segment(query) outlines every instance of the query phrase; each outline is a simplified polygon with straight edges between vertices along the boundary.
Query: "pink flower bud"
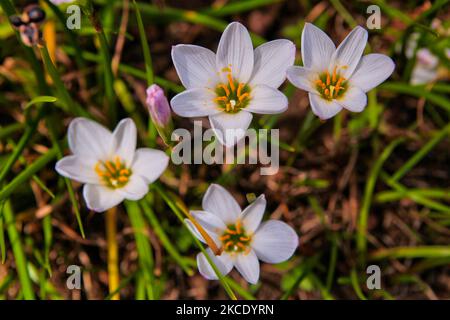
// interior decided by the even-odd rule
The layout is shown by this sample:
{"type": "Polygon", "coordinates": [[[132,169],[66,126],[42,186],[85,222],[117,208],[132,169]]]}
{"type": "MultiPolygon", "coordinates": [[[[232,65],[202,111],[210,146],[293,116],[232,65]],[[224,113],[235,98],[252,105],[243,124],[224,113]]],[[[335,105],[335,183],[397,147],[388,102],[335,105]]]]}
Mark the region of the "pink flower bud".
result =
{"type": "Polygon", "coordinates": [[[147,89],[147,100],[146,100],[150,115],[155,124],[160,127],[165,127],[170,123],[171,117],[171,111],[167,97],[164,94],[164,92],[158,85],[154,84],[147,89]]]}

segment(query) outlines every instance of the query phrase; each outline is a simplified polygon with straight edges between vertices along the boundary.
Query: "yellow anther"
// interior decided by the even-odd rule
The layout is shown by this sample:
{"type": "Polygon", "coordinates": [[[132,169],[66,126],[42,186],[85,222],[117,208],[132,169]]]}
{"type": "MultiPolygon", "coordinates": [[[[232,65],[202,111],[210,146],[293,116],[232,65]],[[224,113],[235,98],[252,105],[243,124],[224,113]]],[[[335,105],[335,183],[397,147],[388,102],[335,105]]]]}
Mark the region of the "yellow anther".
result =
{"type": "Polygon", "coordinates": [[[337,67],[335,66],[333,70],[332,78],[332,82],[335,83],[336,81],[336,71],[337,67]]]}
{"type": "Polygon", "coordinates": [[[245,241],[249,241],[251,239],[248,237],[243,236],[239,238],[239,240],[245,242],[245,241]]]}
{"type": "Polygon", "coordinates": [[[329,86],[330,84],[330,75],[327,70],[326,75],[326,85],[329,86]]]}
{"type": "Polygon", "coordinates": [[[234,245],[235,244],[231,241],[228,241],[224,246],[225,250],[229,249],[229,247],[234,245]]]}
{"type": "Polygon", "coordinates": [[[220,241],[224,241],[230,239],[231,236],[229,234],[225,234],[227,235],[224,235],[220,237],[219,238],[220,241]]]}
{"type": "Polygon", "coordinates": [[[237,221],[235,227],[236,225],[236,231],[239,235],[241,232],[241,221],[239,220],[237,221]]]}
{"type": "Polygon", "coordinates": [[[110,173],[114,174],[116,172],[116,168],[115,170],[114,166],[111,161],[106,161],[105,164],[106,167],[110,173]]]}
{"type": "Polygon", "coordinates": [[[225,96],[219,96],[221,97],[217,97],[214,99],[217,103],[217,101],[226,101],[224,102],[228,101],[228,98],[225,96]]]}
{"type": "Polygon", "coordinates": [[[231,73],[228,73],[227,77],[228,79],[230,88],[233,93],[235,91],[235,87],[231,73]]]}
{"type": "Polygon", "coordinates": [[[131,172],[127,169],[122,169],[119,174],[122,175],[129,175],[130,173],[131,172]]]}
{"type": "Polygon", "coordinates": [[[226,229],[226,233],[233,235],[237,234],[237,232],[228,228],[226,229]]]}
{"type": "Polygon", "coordinates": [[[223,84],[221,84],[218,86],[224,90],[227,97],[230,95],[230,92],[227,86],[223,84]]]}
{"type": "Polygon", "coordinates": [[[242,92],[242,90],[244,87],[245,86],[244,83],[239,83],[237,91],[237,97],[239,98],[241,96],[242,92]]]}
{"type": "Polygon", "coordinates": [[[239,96],[239,102],[241,102],[249,97],[249,93],[245,93],[239,96]]]}
{"type": "Polygon", "coordinates": [[[128,182],[129,180],[129,178],[125,176],[119,176],[118,179],[118,181],[124,183],[124,182],[128,182]]]}

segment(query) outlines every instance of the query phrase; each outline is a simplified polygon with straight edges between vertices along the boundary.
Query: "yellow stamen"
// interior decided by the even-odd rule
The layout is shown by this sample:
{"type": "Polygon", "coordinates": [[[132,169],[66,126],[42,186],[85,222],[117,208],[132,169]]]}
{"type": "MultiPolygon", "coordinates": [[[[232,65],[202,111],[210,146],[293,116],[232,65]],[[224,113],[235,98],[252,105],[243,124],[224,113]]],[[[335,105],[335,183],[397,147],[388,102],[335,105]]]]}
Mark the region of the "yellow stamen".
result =
{"type": "Polygon", "coordinates": [[[240,248],[244,250],[247,249],[245,245],[240,242],[237,242],[236,245],[240,248]]]}
{"type": "Polygon", "coordinates": [[[327,86],[330,85],[330,76],[327,70],[326,76],[327,76],[326,80],[326,84],[327,86]]]}
{"type": "Polygon", "coordinates": [[[233,235],[237,234],[237,232],[228,228],[226,229],[226,233],[233,235]]]}
{"type": "Polygon", "coordinates": [[[239,240],[245,242],[250,240],[250,238],[249,237],[245,237],[243,236],[239,238],[239,240]]]}
{"type": "Polygon", "coordinates": [[[239,102],[241,102],[245,99],[249,97],[249,93],[245,93],[240,96],[239,97],[239,102]]]}
{"type": "Polygon", "coordinates": [[[116,156],[115,159],[115,163],[116,169],[120,168],[121,166],[120,157],[116,156]]]}
{"type": "Polygon", "coordinates": [[[236,230],[237,234],[240,234],[241,232],[241,221],[239,220],[237,221],[235,227],[236,225],[236,230]]]}
{"type": "Polygon", "coordinates": [[[105,164],[106,167],[110,173],[114,174],[116,171],[116,170],[111,162],[112,161],[106,161],[105,164]]]}
{"type": "Polygon", "coordinates": [[[336,71],[337,67],[335,65],[333,72],[332,78],[332,82],[335,83],[336,81],[336,71]]]}
{"type": "Polygon", "coordinates": [[[231,73],[228,73],[227,77],[228,79],[230,88],[233,93],[235,91],[235,87],[231,73]]]}
{"type": "Polygon", "coordinates": [[[234,244],[232,243],[234,242],[231,241],[227,242],[224,246],[224,247],[226,250],[231,246],[234,244]]]}
{"type": "Polygon", "coordinates": [[[129,175],[130,173],[131,172],[127,169],[123,169],[118,173],[121,175],[129,175]]]}
{"type": "Polygon", "coordinates": [[[228,234],[225,235],[218,238],[220,239],[218,240],[223,241],[228,240],[231,236],[228,234]]]}
{"type": "Polygon", "coordinates": [[[119,176],[118,179],[118,181],[122,183],[127,182],[128,182],[129,178],[125,176],[119,176]]]}
{"type": "Polygon", "coordinates": [[[243,87],[244,89],[244,85],[243,83],[239,83],[237,91],[237,97],[239,98],[241,95],[243,87]]]}
{"type": "Polygon", "coordinates": [[[330,94],[328,87],[327,90],[326,88],[324,92],[326,96],[329,96],[329,92],[330,94]]]}
{"type": "Polygon", "coordinates": [[[223,89],[225,91],[227,98],[230,94],[230,91],[229,91],[228,87],[223,84],[220,84],[219,87],[223,89]]]}
{"type": "Polygon", "coordinates": [[[226,101],[224,102],[228,101],[228,98],[225,96],[220,96],[222,97],[217,97],[213,100],[218,101],[226,101]]]}

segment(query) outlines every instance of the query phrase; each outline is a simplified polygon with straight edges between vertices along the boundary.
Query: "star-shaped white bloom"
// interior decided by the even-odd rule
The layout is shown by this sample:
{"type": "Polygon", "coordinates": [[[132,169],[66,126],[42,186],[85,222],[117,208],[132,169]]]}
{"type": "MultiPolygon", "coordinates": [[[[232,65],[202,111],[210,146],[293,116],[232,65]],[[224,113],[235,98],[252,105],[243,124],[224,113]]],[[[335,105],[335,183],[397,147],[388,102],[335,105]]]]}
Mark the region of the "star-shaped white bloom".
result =
{"type": "Polygon", "coordinates": [[[320,29],[310,23],[306,23],[302,35],[302,58],[304,67],[292,66],[287,71],[287,78],[297,87],[309,92],[309,98],[313,113],[322,119],[330,119],[344,108],[353,112],[361,112],[367,104],[367,92],[387,79],[392,73],[395,67],[394,62],[388,56],[381,54],[369,54],[362,57],[363,52],[367,42],[367,31],[359,26],[352,30],[337,49],[331,39],[320,29]]]}
{"type": "MultiPolygon", "coordinates": [[[[248,282],[254,284],[258,282],[260,270],[258,259],[268,263],[279,263],[287,260],[292,256],[298,245],[298,237],[296,233],[290,226],[283,222],[274,220],[270,220],[261,224],[266,205],[266,200],[263,194],[242,211],[239,205],[229,192],[219,185],[212,184],[208,189],[203,199],[202,206],[204,211],[191,211],[192,215],[211,237],[217,246],[223,250],[220,256],[215,256],[210,248],[206,249],[209,255],[223,275],[229,274],[234,265],[248,282]]],[[[217,279],[217,276],[202,252],[197,255],[198,271],[206,278],[210,280],[217,279]]],[[[200,240],[206,243],[191,221],[186,219],[185,222],[193,234],[200,240]]]]}
{"type": "Polygon", "coordinates": [[[209,116],[210,122],[220,142],[226,146],[232,146],[243,137],[252,120],[252,113],[269,114],[281,113],[287,109],[288,103],[286,96],[277,89],[286,79],[286,69],[294,64],[296,46],[290,41],[280,39],[263,44],[254,50],[249,33],[241,23],[233,22],[227,27],[222,35],[216,55],[210,50],[199,46],[191,45],[177,45],[172,48],[172,57],[175,67],[183,85],[188,89],[174,97],[171,101],[171,106],[176,114],[186,117],[209,116]],[[230,135],[236,134],[236,140],[231,136],[227,137],[227,130],[230,135]]]}
{"type": "Polygon", "coordinates": [[[121,203],[124,199],[139,200],[148,192],[148,185],[156,180],[164,171],[168,165],[169,158],[163,151],[147,148],[136,149],[137,131],[134,122],[129,118],[122,120],[112,132],[103,126],[91,120],[84,118],[76,118],[70,123],[68,131],[68,143],[73,155],[67,156],[57,162],[56,170],[59,174],[84,184],[83,195],[89,209],[99,212],[105,211],[121,203]]]}

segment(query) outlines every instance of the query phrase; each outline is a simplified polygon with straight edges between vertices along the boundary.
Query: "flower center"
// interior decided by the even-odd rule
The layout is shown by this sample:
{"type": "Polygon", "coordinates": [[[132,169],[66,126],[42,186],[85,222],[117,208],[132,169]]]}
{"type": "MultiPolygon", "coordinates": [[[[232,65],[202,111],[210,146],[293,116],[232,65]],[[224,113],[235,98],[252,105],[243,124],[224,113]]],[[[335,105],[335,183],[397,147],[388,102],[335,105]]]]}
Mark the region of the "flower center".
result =
{"type": "Polygon", "coordinates": [[[116,156],[113,161],[99,161],[95,166],[95,170],[101,179],[106,185],[108,187],[113,189],[122,188],[127,184],[132,173],[130,169],[126,167],[125,163],[120,157],[116,156]]]}
{"type": "Polygon", "coordinates": [[[239,220],[237,223],[232,225],[228,225],[227,228],[221,237],[219,238],[222,242],[224,251],[230,253],[243,253],[247,254],[250,250],[251,236],[246,235],[245,229],[241,226],[241,222],[239,220]]]}
{"type": "Polygon", "coordinates": [[[247,106],[250,101],[250,88],[247,84],[239,82],[233,78],[230,68],[224,68],[223,71],[228,73],[227,74],[228,83],[222,83],[218,84],[215,90],[217,97],[213,99],[218,105],[223,110],[228,113],[236,113],[247,106]]]}
{"type": "Polygon", "coordinates": [[[337,72],[337,67],[335,67],[332,74],[327,71],[319,76],[319,78],[315,82],[317,90],[324,99],[329,100],[337,99],[343,96],[346,91],[348,86],[346,79],[337,72]]]}

